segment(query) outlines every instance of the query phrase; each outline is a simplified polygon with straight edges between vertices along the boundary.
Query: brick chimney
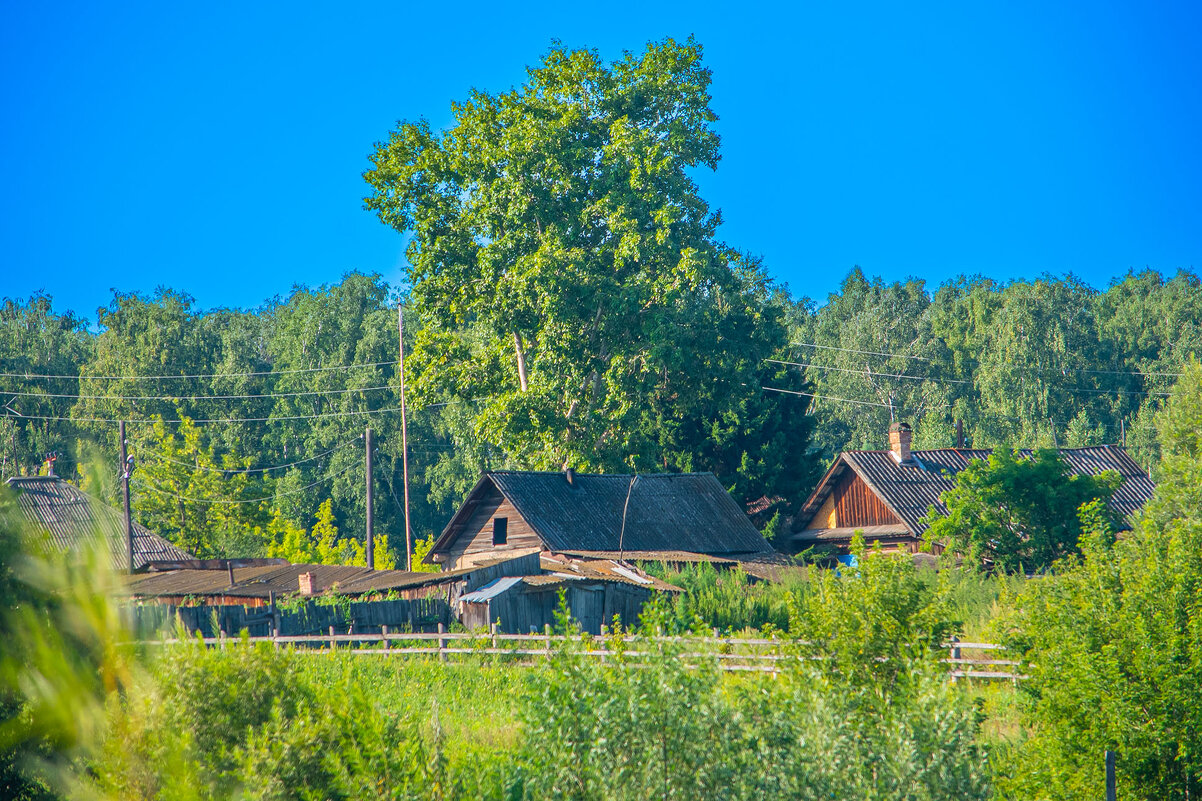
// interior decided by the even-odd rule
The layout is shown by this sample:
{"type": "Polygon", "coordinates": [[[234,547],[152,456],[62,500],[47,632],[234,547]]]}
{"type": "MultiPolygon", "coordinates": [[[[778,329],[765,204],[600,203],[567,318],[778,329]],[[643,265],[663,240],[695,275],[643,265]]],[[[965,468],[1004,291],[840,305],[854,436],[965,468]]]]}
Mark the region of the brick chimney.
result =
{"type": "Polygon", "coordinates": [[[312,572],[306,572],[298,575],[299,587],[300,594],[307,596],[312,595],[318,590],[312,572]]]}
{"type": "Polygon", "coordinates": [[[912,464],[911,447],[911,440],[912,436],[910,424],[905,423],[891,423],[889,430],[889,439],[890,449],[894,459],[900,464],[912,464]]]}

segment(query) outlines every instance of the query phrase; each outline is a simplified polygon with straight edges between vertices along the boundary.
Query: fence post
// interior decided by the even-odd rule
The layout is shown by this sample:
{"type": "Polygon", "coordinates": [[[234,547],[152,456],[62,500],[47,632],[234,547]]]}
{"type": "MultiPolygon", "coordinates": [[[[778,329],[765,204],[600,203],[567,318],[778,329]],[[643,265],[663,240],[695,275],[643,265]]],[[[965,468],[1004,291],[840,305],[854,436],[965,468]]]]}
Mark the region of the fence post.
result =
{"type": "Polygon", "coordinates": [[[1116,801],[1116,753],[1108,749],[1105,754],[1106,786],[1106,797],[1107,801],[1116,801]]]}
{"type": "Polygon", "coordinates": [[[961,650],[959,646],[960,638],[956,635],[951,636],[951,658],[957,660],[961,659],[961,650]]]}
{"type": "Polygon", "coordinates": [[[334,640],[335,634],[335,627],[331,624],[328,629],[330,648],[331,654],[333,654],[336,648],[336,641],[334,640]]]}
{"type": "Polygon", "coordinates": [[[282,646],[278,638],[280,636],[278,615],[274,615],[271,625],[272,629],[272,637],[274,646],[277,651],[281,650],[282,646]]]}
{"type": "Polygon", "coordinates": [[[552,641],[551,636],[552,628],[550,624],[545,624],[544,629],[546,656],[549,662],[551,658],[552,641]]]}
{"type": "Polygon", "coordinates": [[[437,642],[438,657],[440,662],[446,662],[447,657],[444,648],[445,648],[443,635],[445,632],[445,627],[443,623],[439,621],[437,628],[438,635],[437,642]]]}
{"type": "Polygon", "coordinates": [[[390,642],[388,637],[389,633],[389,627],[386,625],[382,625],[381,628],[383,648],[387,652],[390,648],[390,642]]]}
{"type": "Polygon", "coordinates": [[[491,647],[494,651],[498,649],[499,645],[497,636],[498,632],[498,625],[495,621],[490,624],[491,647]]]}
{"type": "Polygon", "coordinates": [[[219,632],[220,647],[223,651],[226,647],[226,640],[227,634],[224,629],[220,629],[219,632]]]}

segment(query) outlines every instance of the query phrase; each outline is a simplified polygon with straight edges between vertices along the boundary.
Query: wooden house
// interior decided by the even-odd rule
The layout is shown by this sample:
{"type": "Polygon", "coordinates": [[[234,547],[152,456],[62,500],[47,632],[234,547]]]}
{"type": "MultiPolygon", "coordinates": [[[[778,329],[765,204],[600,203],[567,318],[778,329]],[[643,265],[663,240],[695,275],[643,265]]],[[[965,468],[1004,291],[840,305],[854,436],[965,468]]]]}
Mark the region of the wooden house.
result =
{"type": "MultiPolygon", "coordinates": [[[[16,492],[16,504],[26,523],[34,530],[45,534],[50,545],[65,551],[76,550],[99,536],[107,546],[111,567],[122,572],[129,570],[124,518],[121,513],[57,476],[10,477],[5,483],[16,492]]],[[[191,560],[193,556],[135,522],[132,526],[134,571],[143,570],[152,562],[167,560],[191,560]]]]}
{"type": "MultiPolygon", "coordinates": [[[[847,451],[837,458],[794,519],[791,543],[793,551],[819,546],[844,552],[856,531],[861,530],[866,541],[880,543],[885,549],[918,552],[926,527],[921,520],[933,506],[938,512],[947,512],[940,496],[954,486],[956,474],[972,461],[989,459],[991,449],[942,449],[911,451],[911,428],[904,422],[890,426],[890,449],[878,451],[847,451]]],[[[1115,470],[1123,481],[1110,502],[1113,509],[1124,519],[1140,509],[1151,496],[1155,485],[1120,445],[1062,449],[1058,451],[1075,475],[1096,475],[1115,470]]],[[[1024,449],[1019,454],[1028,458],[1032,452],[1024,449]]]]}
{"type": "Polygon", "coordinates": [[[514,552],[551,552],[583,558],[614,559],[629,561],[772,560],[775,553],[712,473],[624,475],[618,474],[579,474],[569,471],[559,472],[489,471],[482,476],[438,538],[426,559],[454,570],[514,552]]]}

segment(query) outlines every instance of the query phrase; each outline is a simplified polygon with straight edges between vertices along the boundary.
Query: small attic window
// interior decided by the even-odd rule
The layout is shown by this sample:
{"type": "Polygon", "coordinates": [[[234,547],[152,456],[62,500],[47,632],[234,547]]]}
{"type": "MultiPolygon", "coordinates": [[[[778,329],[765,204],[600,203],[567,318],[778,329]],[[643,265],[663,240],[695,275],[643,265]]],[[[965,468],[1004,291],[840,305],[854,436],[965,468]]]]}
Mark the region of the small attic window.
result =
{"type": "Polygon", "coordinates": [[[503,517],[498,517],[493,519],[493,527],[492,542],[494,547],[507,544],[507,518],[503,517]]]}

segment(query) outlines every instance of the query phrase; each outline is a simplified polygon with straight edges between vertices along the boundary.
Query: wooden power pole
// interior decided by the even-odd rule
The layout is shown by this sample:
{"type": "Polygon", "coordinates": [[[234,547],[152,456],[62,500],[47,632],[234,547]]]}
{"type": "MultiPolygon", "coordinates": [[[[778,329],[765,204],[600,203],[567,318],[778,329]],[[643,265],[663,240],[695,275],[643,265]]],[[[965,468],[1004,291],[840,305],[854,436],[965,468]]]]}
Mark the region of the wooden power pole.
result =
{"type": "Polygon", "coordinates": [[[128,570],[131,574],[135,571],[134,549],[130,503],[129,481],[132,470],[132,459],[128,456],[127,447],[125,421],[119,421],[119,447],[122,476],[124,519],[128,570]]]}
{"type": "Polygon", "coordinates": [[[408,462],[406,402],[404,359],[403,324],[403,307],[398,299],[399,368],[400,394],[400,406],[402,430],[403,495],[404,501],[404,517],[406,560],[406,571],[412,571],[412,544],[409,505],[408,462]]]}
{"type": "Polygon", "coordinates": [[[367,427],[365,432],[366,512],[366,539],[365,543],[366,565],[369,569],[374,569],[375,565],[374,554],[373,492],[373,433],[371,428],[367,427]]]}

